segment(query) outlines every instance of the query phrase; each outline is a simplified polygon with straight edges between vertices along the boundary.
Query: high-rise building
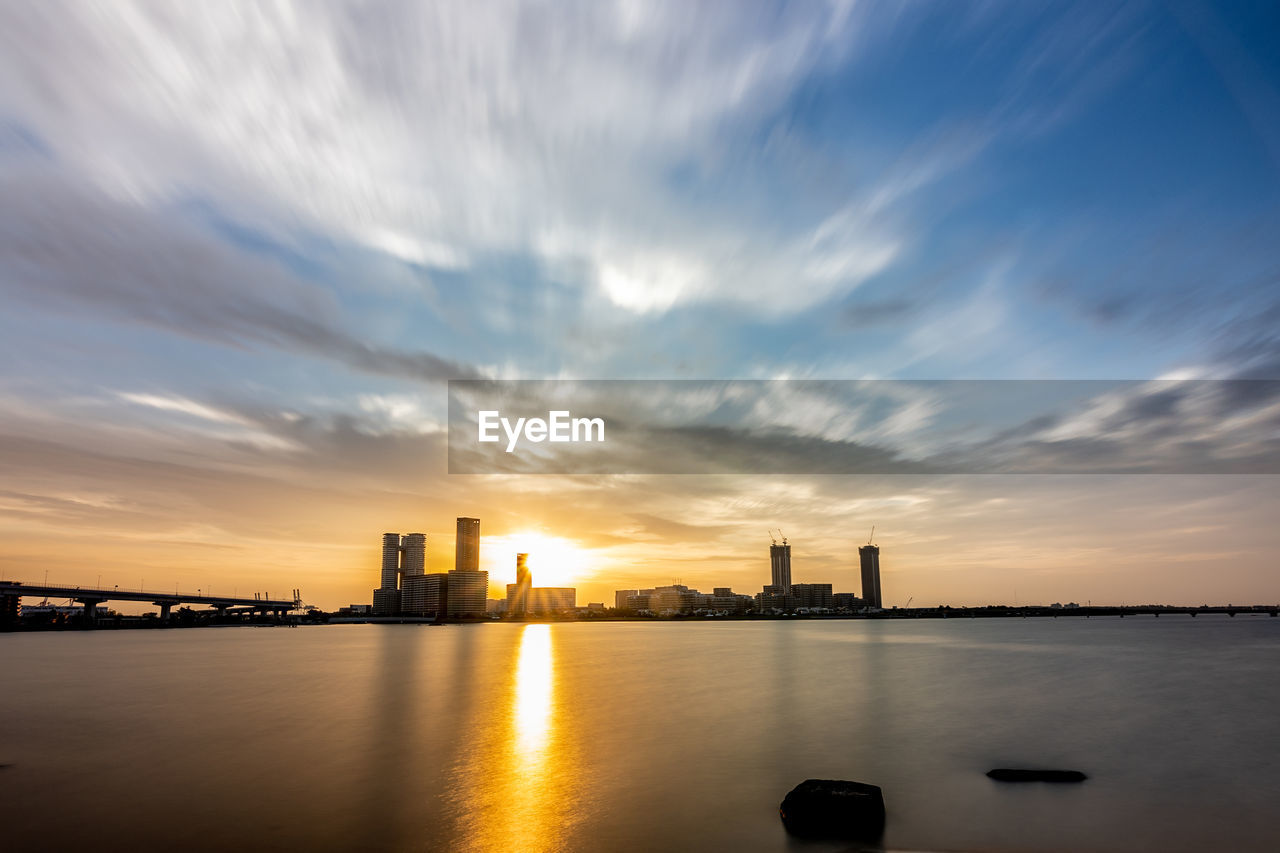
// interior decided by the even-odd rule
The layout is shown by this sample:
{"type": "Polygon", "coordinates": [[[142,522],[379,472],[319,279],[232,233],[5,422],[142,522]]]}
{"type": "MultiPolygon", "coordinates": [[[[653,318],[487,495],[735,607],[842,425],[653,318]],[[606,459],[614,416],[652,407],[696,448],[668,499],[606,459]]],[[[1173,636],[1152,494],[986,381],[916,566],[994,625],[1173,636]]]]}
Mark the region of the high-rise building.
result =
{"type": "Polygon", "coordinates": [[[383,537],[380,590],[397,589],[398,581],[401,537],[399,533],[385,533],[383,537]]]}
{"type": "Polygon", "coordinates": [[[527,553],[517,553],[516,558],[516,584],[508,586],[508,605],[507,612],[514,615],[522,615],[529,612],[529,591],[532,587],[531,575],[527,565],[527,553]]]}
{"type": "Polygon", "coordinates": [[[455,569],[447,573],[447,591],[446,614],[451,617],[484,617],[487,608],[488,571],[459,571],[455,569]]]}
{"type": "Polygon", "coordinates": [[[615,608],[622,610],[630,608],[629,598],[635,596],[639,590],[633,589],[626,590],[615,590],[615,608]]]}
{"type": "Polygon", "coordinates": [[[425,616],[447,616],[448,590],[447,576],[444,572],[430,574],[407,575],[403,578],[401,596],[401,608],[404,613],[425,616]]]}
{"type": "Polygon", "coordinates": [[[398,533],[385,533],[383,537],[380,587],[374,591],[373,612],[379,615],[389,615],[401,612],[404,603],[400,583],[400,577],[415,577],[423,575],[425,560],[425,536],[420,533],[412,533],[403,537],[398,533]]]}
{"type": "Polygon", "coordinates": [[[373,610],[376,615],[387,615],[398,613],[401,608],[401,597],[398,585],[400,566],[400,548],[401,538],[399,533],[385,533],[383,537],[381,570],[379,588],[373,591],[373,610]]]}
{"type": "Polygon", "coordinates": [[[867,606],[878,609],[882,607],[879,555],[880,550],[879,546],[868,544],[859,547],[862,588],[862,599],[867,606]]]}
{"type": "Polygon", "coordinates": [[[480,519],[460,516],[457,520],[455,555],[455,570],[460,571],[467,571],[472,572],[479,571],[480,525],[480,519]]]}
{"type": "Polygon", "coordinates": [[[400,572],[403,577],[418,576],[424,574],[425,554],[425,535],[420,533],[412,533],[404,536],[401,541],[401,557],[400,572]]]}
{"type": "Polygon", "coordinates": [[[783,544],[774,543],[770,547],[771,575],[771,585],[778,588],[782,594],[789,594],[791,586],[791,546],[784,540],[783,544]]]}

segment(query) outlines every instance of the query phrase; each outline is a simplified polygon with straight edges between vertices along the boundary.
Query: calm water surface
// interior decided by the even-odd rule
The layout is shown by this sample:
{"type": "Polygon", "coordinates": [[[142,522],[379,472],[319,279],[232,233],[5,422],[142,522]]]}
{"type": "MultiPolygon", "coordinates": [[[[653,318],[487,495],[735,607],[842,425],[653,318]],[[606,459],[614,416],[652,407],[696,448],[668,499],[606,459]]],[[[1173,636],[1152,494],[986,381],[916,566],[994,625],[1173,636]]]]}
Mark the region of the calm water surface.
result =
{"type": "Polygon", "coordinates": [[[882,785],[889,813],[884,845],[893,850],[1275,850],[1280,811],[1280,618],[1142,618],[424,626],[341,626],[0,635],[0,793],[7,841],[24,850],[48,847],[545,851],[650,850],[819,851],[842,847],[789,840],[776,809],[786,791],[807,777],[856,779],[882,785]],[[1081,768],[1092,777],[1081,786],[1001,786],[983,776],[993,766],[1081,768]]]}

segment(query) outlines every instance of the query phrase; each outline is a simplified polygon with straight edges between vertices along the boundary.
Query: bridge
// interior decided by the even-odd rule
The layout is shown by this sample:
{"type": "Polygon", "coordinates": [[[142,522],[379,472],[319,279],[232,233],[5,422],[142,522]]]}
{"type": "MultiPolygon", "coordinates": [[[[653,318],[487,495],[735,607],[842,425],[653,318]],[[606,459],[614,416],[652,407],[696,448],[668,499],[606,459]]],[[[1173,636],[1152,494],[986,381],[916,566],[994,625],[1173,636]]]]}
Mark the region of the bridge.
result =
{"type": "Polygon", "coordinates": [[[250,598],[233,596],[216,596],[199,592],[195,594],[124,589],[117,586],[109,589],[62,585],[32,584],[10,581],[0,581],[0,601],[6,601],[10,598],[35,597],[72,600],[83,605],[85,617],[91,624],[95,617],[97,605],[106,601],[141,601],[153,604],[161,609],[161,620],[168,620],[172,607],[181,604],[205,605],[222,613],[233,607],[244,607],[248,612],[273,613],[280,617],[292,610],[302,608],[302,602],[298,590],[292,590],[293,599],[273,599],[261,594],[250,598]]]}

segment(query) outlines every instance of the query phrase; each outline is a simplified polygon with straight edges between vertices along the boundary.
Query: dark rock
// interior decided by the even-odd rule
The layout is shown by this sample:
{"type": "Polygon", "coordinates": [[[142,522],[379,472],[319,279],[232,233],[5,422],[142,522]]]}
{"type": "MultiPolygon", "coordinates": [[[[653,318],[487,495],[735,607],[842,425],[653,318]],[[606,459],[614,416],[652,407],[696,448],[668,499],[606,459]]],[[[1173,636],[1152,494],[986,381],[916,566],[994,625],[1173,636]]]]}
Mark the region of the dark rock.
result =
{"type": "Polygon", "coordinates": [[[1044,770],[999,768],[988,771],[987,776],[992,779],[1005,782],[1039,782],[1062,783],[1076,783],[1085,781],[1088,777],[1080,771],[1068,770],[1044,770]]]}
{"type": "Polygon", "coordinates": [[[792,834],[802,836],[869,840],[880,837],[885,823],[885,808],[881,789],[877,786],[853,781],[808,779],[799,784],[788,793],[780,805],[780,815],[787,830],[792,834]]]}

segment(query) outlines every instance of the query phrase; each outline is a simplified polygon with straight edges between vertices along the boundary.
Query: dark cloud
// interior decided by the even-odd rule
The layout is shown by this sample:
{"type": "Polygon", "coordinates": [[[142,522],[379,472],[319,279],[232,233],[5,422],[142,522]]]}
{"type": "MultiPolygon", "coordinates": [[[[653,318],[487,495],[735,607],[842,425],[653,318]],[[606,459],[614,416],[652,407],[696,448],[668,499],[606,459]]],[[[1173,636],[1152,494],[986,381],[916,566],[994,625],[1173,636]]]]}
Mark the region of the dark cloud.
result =
{"type": "Polygon", "coordinates": [[[627,515],[639,525],[639,532],[663,539],[685,542],[699,542],[713,540],[735,528],[729,525],[697,524],[689,524],[652,514],[632,512],[627,515]]]}
{"type": "Polygon", "coordinates": [[[964,473],[1278,473],[1280,461],[1272,435],[1279,423],[1280,382],[1244,380],[1132,381],[880,382],[782,381],[467,382],[451,384],[449,469],[454,473],[838,474],[933,475],[964,473]],[[520,444],[510,453],[505,438],[485,446],[476,442],[476,411],[494,409],[506,418],[543,417],[553,408],[604,419],[607,428],[605,443],[520,444]]]}
{"type": "Polygon", "coordinates": [[[850,329],[861,329],[901,322],[910,318],[919,310],[920,306],[915,302],[904,299],[890,299],[874,302],[861,302],[846,305],[841,314],[843,322],[850,329]]]}
{"type": "Polygon", "coordinates": [[[342,310],[328,292],[305,282],[269,259],[243,253],[182,218],[126,200],[118,200],[45,170],[9,171],[0,172],[0,194],[9,201],[0,208],[0,286],[16,299],[83,316],[144,324],[189,337],[242,347],[263,345],[335,361],[362,372],[421,381],[476,377],[475,368],[425,351],[411,351],[367,341],[342,328],[342,310]]]}

